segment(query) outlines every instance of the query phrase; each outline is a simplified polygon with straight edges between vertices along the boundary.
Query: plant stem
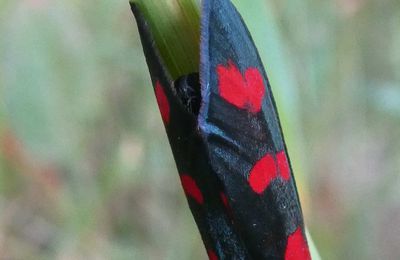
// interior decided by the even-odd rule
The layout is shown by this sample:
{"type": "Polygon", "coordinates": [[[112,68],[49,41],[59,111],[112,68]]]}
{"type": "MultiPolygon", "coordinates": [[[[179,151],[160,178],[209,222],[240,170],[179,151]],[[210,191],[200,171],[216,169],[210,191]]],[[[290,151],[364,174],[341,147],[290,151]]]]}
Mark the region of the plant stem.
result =
{"type": "Polygon", "coordinates": [[[194,0],[130,0],[134,3],[137,4],[143,14],[148,22],[160,54],[173,79],[177,79],[180,76],[199,71],[199,56],[200,34],[200,10],[198,1],[194,0]]]}

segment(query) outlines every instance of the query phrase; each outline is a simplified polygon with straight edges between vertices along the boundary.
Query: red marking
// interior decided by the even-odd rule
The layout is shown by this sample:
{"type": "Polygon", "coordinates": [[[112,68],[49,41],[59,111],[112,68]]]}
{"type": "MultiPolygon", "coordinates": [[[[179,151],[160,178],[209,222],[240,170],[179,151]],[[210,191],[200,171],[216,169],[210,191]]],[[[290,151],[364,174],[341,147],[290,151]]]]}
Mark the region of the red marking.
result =
{"type": "Polygon", "coordinates": [[[221,97],[228,101],[230,103],[242,109],[247,109],[253,113],[258,113],[261,109],[262,101],[265,93],[265,89],[262,76],[257,68],[249,68],[244,72],[244,77],[236,65],[234,65],[232,61],[229,61],[227,67],[220,65],[217,66],[217,71],[219,82],[219,90],[221,97]]]}
{"type": "Polygon", "coordinates": [[[194,179],[188,175],[181,175],[180,177],[183,188],[187,196],[191,197],[192,198],[197,202],[202,205],[204,201],[203,196],[201,192],[194,179]]]}
{"type": "Polygon", "coordinates": [[[210,260],[218,260],[218,258],[214,251],[212,250],[208,250],[207,252],[209,259],[210,260]]]}
{"type": "Polygon", "coordinates": [[[230,209],[229,206],[227,198],[225,194],[226,193],[221,192],[220,195],[221,200],[224,205],[227,209],[230,209]]]}
{"type": "Polygon", "coordinates": [[[250,185],[254,192],[261,194],[269,185],[271,181],[277,177],[277,170],[275,161],[272,155],[267,153],[267,154],[258,161],[256,163],[251,170],[249,176],[248,180],[250,185]]]}
{"type": "Polygon", "coordinates": [[[310,260],[311,258],[307,243],[303,236],[301,228],[297,228],[295,232],[289,236],[287,243],[285,254],[285,260],[310,260]]]}
{"type": "Polygon", "coordinates": [[[287,157],[284,150],[279,152],[276,155],[278,168],[281,176],[283,180],[288,181],[290,178],[290,168],[288,162],[287,157]]]}
{"type": "Polygon", "coordinates": [[[169,104],[168,99],[164,91],[164,90],[159,81],[157,81],[156,84],[155,89],[155,93],[157,101],[161,115],[163,121],[166,126],[169,122],[170,118],[170,108],[169,104]]]}
{"type": "Polygon", "coordinates": [[[233,214],[232,209],[229,204],[228,201],[228,200],[224,192],[221,192],[220,195],[221,200],[224,205],[226,209],[226,212],[231,221],[233,221],[233,214]]]}

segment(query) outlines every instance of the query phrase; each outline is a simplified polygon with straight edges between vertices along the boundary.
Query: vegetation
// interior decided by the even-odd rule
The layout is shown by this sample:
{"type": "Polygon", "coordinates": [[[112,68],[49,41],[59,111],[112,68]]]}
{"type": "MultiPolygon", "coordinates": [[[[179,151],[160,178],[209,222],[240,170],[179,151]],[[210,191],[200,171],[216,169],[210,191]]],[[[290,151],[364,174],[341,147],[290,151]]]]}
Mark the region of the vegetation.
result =
{"type": "MultiPolygon", "coordinates": [[[[0,3],[0,125],[0,259],[205,259],[205,253],[182,191],[152,90],[135,23],[127,1],[60,1],[38,0],[6,1],[0,3]]],[[[245,0],[234,0],[250,28],[265,64],[277,101],[306,216],[307,225],[323,259],[396,259],[400,258],[398,221],[400,217],[399,192],[400,141],[397,137],[400,130],[400,26],[400,4],[397,0],[374,1],[259,0],[250,5],[245,0]]]]}

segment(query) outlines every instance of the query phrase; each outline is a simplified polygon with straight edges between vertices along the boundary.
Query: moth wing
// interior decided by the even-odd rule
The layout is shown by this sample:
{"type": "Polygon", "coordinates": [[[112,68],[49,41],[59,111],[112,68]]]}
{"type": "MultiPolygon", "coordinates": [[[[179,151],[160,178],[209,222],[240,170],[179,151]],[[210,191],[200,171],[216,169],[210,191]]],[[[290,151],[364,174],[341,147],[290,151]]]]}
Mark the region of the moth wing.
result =
{"type": "Polygon", "coordinates": [[[207,146],[211,164],[222,183],[232,210],[234,221],[251,255],[257,259],[272,257],[283,257],[287,249],[288,239],[298,229],[304,236],[302,215],[297,193],[285,147],[279,120],[268,79],[253,41],[240,15],[229,0],[204,0],[202,8],[200,74],[202,90],[202,103],[198,120],[199,128],[207,146]]]}

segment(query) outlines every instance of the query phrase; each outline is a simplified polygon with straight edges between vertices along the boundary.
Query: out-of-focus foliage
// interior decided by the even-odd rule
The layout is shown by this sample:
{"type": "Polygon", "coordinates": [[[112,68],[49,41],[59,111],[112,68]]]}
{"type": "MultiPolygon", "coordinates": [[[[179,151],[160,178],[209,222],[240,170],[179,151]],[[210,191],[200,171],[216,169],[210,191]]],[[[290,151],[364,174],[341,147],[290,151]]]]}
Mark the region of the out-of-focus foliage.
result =
{"type": "MultiPolygon", "coordinates": [[[[198,233],[185,201],[155,101],[134,20],[127,0],[72,1],[20,0],[21,1],[0,1],[0,259],[203,259],[205,255],[198,233]]],[[[253,5],[244,0],[234,0],[251,30],[267,69],[279,108],[290,153],[299,185],[307,224],[323,259],[400,259],[399,239],[400,201],[400,142],[398,135],[400,127],[400,3],[396,0],[344,0],[326,1],[304,0],[259,0],[253,5]]]]}

